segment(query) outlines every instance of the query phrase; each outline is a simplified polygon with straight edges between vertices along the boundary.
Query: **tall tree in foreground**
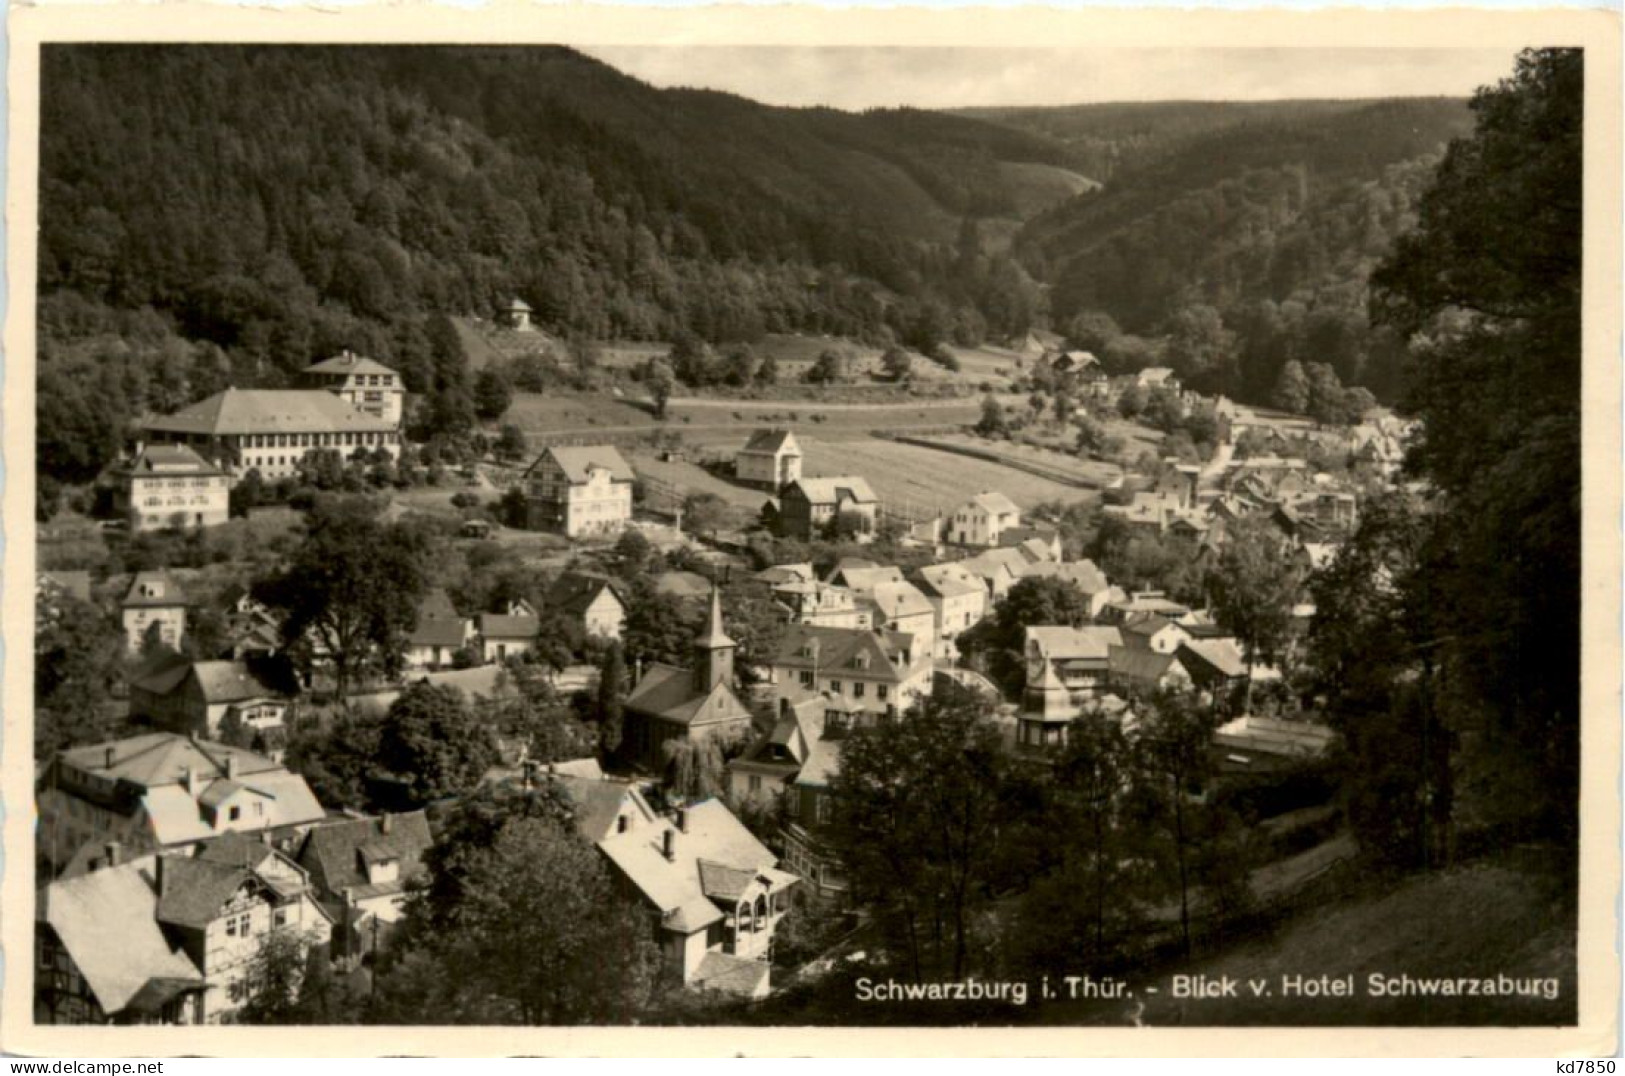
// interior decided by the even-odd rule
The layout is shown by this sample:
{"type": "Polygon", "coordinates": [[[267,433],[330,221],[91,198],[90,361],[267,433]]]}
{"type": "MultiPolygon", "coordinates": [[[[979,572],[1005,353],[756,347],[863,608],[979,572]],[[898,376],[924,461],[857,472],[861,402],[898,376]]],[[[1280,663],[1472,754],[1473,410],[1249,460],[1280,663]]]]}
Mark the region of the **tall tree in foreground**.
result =
{"type": "Polygon", "coordinates": [[[342,701],[355,678],[373,673],[391,676],[400,671],[407,637],[414,625],[418,603],[427,586],[422,536],[397,526],[382,524],[365,504],[336,502],[312,512],[307,535],[284,574],[268,583],[264,595],[274,607],[286,610],[281,630],[297,660],[308,669],[323,661],[331,666],[337,697],[342,701]]]}
{"type": "Polygon", "coordinates": [[[1578,823],[1580,584],[1580,448],[1582,171],[1584,55],[1575,48],[1523,52],[1512,76],[1474,96],[1475,133],[1451,146],[1420,209],[1418,226],[1373,275],[1373,319],[1408,336],[1413,363],[1411,403],[1424,425],[1411,461],[1441,495],[1429,568],[1438,595],[1452,612],[1449,634],[1433,639],[1442,692],[1461,737],[1466,771],[1460,809],[1482,821],[1505,820],[1571,838],[1578,823]]]}
{"type": "Polygon", "coordinates": [[[1003,805],[1006,758],[987,698],[965,689],[945,686],[909,715],[855,731],[843,742],[839,772],[830,786],[835,809],[832,839],[855,892],[873,908],[890,945],[899,952],[906,971],[918,979],[938,973],[960,979],[967,971],[974,917],[990,898],[1003,805]]]}
{"type": "Polygon", "coordinates": [[[527,1024],[628,1023],[649,1000],[661,960],[647,912],[620,894],[600,853],[575,830],[565,798],[547,788],[473,798],[447,818],[445,838],[429,856],[430,884],[411,899],[404,927],[411,954],[383,976],[384,1011],[392,1021],[527,1024]]]}
{"type": "Polygon", "coordinates": [[[1303,590],[1303,576],[1288,539],[1266,519],[1252,517],[1238,522],[1230,531],[1207,578],[1212,608],[1218,622],[1236,634],[1247,661],[1247,679],[1243,707],[1250,705],[1253,670],[1260,660],[1279,661],[1289,637],[1292,611],[1303,590]]]}

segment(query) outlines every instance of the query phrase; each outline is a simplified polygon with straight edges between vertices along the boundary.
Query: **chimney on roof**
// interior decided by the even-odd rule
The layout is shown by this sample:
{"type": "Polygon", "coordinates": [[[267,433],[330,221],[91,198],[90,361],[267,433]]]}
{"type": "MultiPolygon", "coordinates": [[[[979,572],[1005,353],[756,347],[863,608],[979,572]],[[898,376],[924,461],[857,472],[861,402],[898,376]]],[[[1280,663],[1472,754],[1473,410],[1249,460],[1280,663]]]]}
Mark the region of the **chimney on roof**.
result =
{"type": "Polygon", "coordinates": [[[384,835],[388,835],[392,832],[393,822],[393,816],[387,811],[383,813],[380,822],[380,832],[384,835]]]}
{"type": "Polygon", "coordinates": [[[113,745],[107,745],[104,750],[104,768],[110,768],[114,765],[115,749],[113,745]]]}
{"type": "Polygon", "coordinates": [[[166,858],[162,853],[155,857],[154,867],[156,892],[160,898],[164,895],[165,877],[164,863],[166,858]]]}
{"type": "Polygon", "coordinates": [[[624,814],[619,814],[616,820],[616,831],[618,834],[627,832],[628,827],[628,817],[624,814]]]}
{"type": "Polygon", "coordinates": [[[121,844],[117,841],[110,841],[105,846],[106,867],[115,867],[119,865],[121,856],[121,844]]]}
{"type": "Polygon", "coordinates": [[[676,812],[676,822],[678,830],[685,833],[688,831],[688,816],[686,807],[679,807],[676,812]]]}
{"type": "Polygon", "coordinates": [[[675,830],[668,828],[663,831],[662,855],[669,861],[675,861],[675,830]]]}
{"type": "Polygon", "coordinates": [[[230,779],[234,779],[238,776],[239,761],[235,752],[231,752],[226,755],[225,762],[225,776],[230,779]]]}
{"type": "Polygon", "coordinates": [[[183,780],[188,796],[195,800],[201,795],[202,789],[201,777],[193,767],[188,766],[183,772],[183,780]]]}

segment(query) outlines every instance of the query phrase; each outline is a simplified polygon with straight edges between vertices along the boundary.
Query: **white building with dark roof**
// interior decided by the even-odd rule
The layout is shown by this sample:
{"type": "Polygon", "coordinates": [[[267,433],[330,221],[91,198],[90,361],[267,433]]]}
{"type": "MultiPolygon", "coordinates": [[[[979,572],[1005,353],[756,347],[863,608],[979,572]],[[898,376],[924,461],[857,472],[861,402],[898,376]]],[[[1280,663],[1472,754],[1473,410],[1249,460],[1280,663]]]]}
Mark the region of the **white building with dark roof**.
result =
{"type": "Polygon", "coordinates": [[[788,626],[771,665],[776,697],[798,698],[808,693],[824,693],[848,701],[852,709],[879,715],[898,715],[931,693],[933,658],[929,647],[910,635],[896,632],[799,625],[788,626]]]}
{"type": "Polygon", "coordinates": [[[218,525],[226,522],[229,516],[229,495],[231,478],[185,445],[150,445],[142,448],[134,458],[116,471],[119,481],[115,497],[116,510],[127,519],[132,532],[152,531],[168,527],[187,529],[218,525]]]}
{"type": "Polygon", "coordinates": [[[133,654],[140,651],[150,632],[155,634],[156,641],[172,650],[178,650],[185,633],[189,603],[187,596],[177,581],[165,570],[136,573],[121,604],[121,615],[128,651],[133,654]]]}

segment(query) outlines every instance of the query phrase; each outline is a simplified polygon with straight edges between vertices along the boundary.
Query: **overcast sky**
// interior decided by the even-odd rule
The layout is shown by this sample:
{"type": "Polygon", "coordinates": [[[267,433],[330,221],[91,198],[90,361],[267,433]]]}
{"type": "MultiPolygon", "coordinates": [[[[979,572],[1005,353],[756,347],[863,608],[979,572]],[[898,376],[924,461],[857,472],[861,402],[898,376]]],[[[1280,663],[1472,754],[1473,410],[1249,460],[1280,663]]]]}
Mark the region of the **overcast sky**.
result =
{"type": "Polygon", "coordinates": [[[932,108],[1002,105],[1064,104],[1132,100],[1250,100],[1444,95],[1465,96],[1478,86],[1511,74],[1514,53],[1504,49],[1400,49],[978,48],[655,46],[602,46],[581,49],[655,86],[685,86],[724,90],[771,104],[796,106],[823,105],[851,109],[904,105],[932,108]]]}

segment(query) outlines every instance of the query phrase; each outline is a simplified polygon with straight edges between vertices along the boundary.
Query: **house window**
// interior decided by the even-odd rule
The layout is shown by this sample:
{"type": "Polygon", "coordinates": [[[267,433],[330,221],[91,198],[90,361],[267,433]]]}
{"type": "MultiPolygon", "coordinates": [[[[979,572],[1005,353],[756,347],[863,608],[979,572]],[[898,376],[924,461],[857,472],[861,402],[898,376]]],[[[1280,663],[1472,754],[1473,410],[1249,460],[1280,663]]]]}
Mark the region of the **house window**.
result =
{"type": "Polygon", "coordinates": [[[799,674],[799,679],[802,686],[811,688],[814,684],[814,675],[812,671],[808,670],[802,670],[799,674]]]}
{"type": "Polygon", "coordinates": [[[831,680],[829,683],[829,689],[833,694],[840,695],[842,692],[842,686],[841,681],[835,680],[831,680]]]}
{"type": "Polygon", "coordinates": [[[281,927],[287,924],[288,913],[286,907],[280,907],[275,909],[273,919],[275,927],[281,927]]]}
{"type": "Polygon", "coordinates": [[[240,819],[241,813],[241,808],[237,806],[233,806],[229,808],[228,816],[230,821],[236,821],[240,819]]]}
{"type": "Polygon", "coordinates": [[[760,791],[762,786],[761,776],[752,774],[749,778],[749,791],[753,793],[760,791]]]}
{"type": "Polygon", "coordinates": [[[853,698],[860,699],[864,698],[866,685],[861,682],[855,682],[853,686],[853,698]]]}
{"type": "Polygon", "coordinates": [[[877,686],[877,698],[883,701],[887,699],[889,691],[888,686],[889,685],[881,684],[877,686]]]}

